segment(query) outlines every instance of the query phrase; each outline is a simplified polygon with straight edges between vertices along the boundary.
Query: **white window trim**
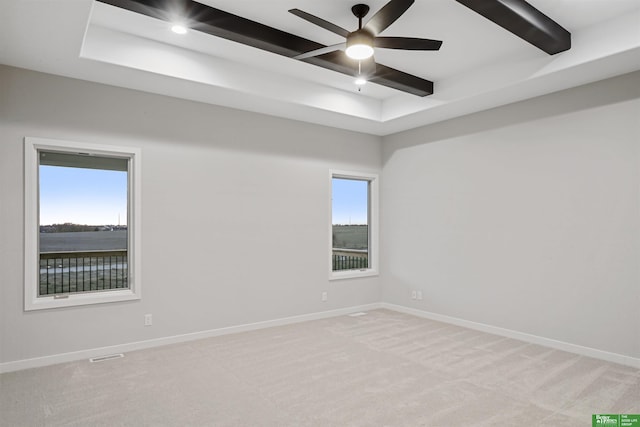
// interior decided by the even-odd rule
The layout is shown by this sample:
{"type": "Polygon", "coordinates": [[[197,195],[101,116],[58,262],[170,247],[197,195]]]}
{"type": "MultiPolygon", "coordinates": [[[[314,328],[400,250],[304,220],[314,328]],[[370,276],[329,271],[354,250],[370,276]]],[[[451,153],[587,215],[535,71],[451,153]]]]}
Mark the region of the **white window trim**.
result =
{"type": "Polygon", "coordinates": [[[133,300],[141,299],[141,255],[140,251],[141,233],[141,152],[140,148],[103,145],[29,137],[25,137],[25,215],[24,231],[25,235],[24,286],[25,293],[24,306],[25,311],[133,300]],[[39,167],[38,150],[48,150],[75,153],[79,152],[116,157],[129,158],[128,183],[128,204],[129,212],[128,225],[129,289],[70,294],[62,298],[51,295],[38,297],[39,269],[39,167]]]}
{"type": "Polygon", "coordinates": [[[329,229],[329,233],[328,268],[330,281],[337,280],[368,277],[379,275],[379,236],[378,232],[379,228],[379,205],[378,201],[379,193],[378,175],[373,173],[338,170],[330,170],[329,177],[329,229]],[[369,245],[369,268],[358,270],[332,271],[333,234],[332,189],[332,178],[356,179],[359,180],[366,180],[370,182],[369,189],[369,245]]]}

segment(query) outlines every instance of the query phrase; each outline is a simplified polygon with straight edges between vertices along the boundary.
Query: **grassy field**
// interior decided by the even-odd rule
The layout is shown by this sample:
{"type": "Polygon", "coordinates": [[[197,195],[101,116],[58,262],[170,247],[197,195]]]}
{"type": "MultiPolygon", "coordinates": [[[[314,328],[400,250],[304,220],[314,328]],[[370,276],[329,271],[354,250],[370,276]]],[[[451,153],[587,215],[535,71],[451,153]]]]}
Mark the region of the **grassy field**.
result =
{"type": "Polygon", "coordinates": [[[127,230],[118,230],[114,231],[69,232],[51,233],[40,233],[40,252],[82,251],[107,250],[114,250],[127,249],[127,230]]]}
{"type": "Polygon", "coordinates": [[[368,249],[368,225],[333,225],[333,248],[356,249],[368,249]]]}

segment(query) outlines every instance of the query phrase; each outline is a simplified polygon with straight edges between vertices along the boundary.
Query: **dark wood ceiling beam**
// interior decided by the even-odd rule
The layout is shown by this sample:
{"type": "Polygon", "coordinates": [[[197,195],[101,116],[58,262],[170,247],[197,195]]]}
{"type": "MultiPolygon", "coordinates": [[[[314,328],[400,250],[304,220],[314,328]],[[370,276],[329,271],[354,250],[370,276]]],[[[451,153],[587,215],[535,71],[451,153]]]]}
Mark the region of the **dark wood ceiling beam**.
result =
{"type": "MultiPolygon", "coordinates": [[[[324,47],[323,45],[242,17],[189,0],[98,0],[100,2],[166,21],[177,19],[171,15],[187,17],[191,29],[285,56],[290,58],[306,52],[324,47]]],[[[376,72],[368,79],[372,82],[419,96],[431,95],[434,91],[432,82],[377,63],[376,72]]],[[[340,51],[320,56],[304,59],[303,61],[338,72],[352,76],[356,74],[357,67],[340,51]]]]}
{"type": "Polygon", "coordinates": [[[551,55],[568,50],[571,46],[571,33],[557,23],[524,0],[455,0],[476,12],[551,55]]]}

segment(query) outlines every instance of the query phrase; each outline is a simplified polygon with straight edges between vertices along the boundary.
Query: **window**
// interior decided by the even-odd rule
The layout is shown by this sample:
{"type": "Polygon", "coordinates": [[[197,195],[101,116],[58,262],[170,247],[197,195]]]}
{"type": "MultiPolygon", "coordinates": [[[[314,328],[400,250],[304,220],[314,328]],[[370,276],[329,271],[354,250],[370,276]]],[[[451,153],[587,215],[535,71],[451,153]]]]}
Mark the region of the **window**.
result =
{"type": "Polygon", "coordinates": [[[330,279],[339,279],[377,275],[378,271],[377,202],[377,175],[352,172],[332,171],[331,176],[332,195],[331,199],[330,258],[330,279]]]}
{"type": "Polygon", "coordinates": [[[37,138],[25,138],[25,310],[30,310],[139,299],[141,294],[139,267],[139,222],[140,149],[93,145],[37,138]]]}

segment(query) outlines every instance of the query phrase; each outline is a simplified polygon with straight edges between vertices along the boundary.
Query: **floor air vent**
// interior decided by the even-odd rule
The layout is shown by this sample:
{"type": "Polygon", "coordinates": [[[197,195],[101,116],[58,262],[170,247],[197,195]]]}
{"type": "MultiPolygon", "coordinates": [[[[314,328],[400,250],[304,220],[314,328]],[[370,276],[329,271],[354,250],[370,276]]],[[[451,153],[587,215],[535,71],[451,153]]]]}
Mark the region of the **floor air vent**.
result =
{"type": "Polygon", "coordinates": [[[347,316],[354,317],[358,317],[366,315],[368,313],[362,312],[358,312],[350,314],[347,316]]]}
{"type": "Polygon", "coordinates": [[[111,355],[107,355],[91,358],[88,360],[92,363],[102,362],[105,361],[124,357],[124,354],[113,354],[111,355]]]}

